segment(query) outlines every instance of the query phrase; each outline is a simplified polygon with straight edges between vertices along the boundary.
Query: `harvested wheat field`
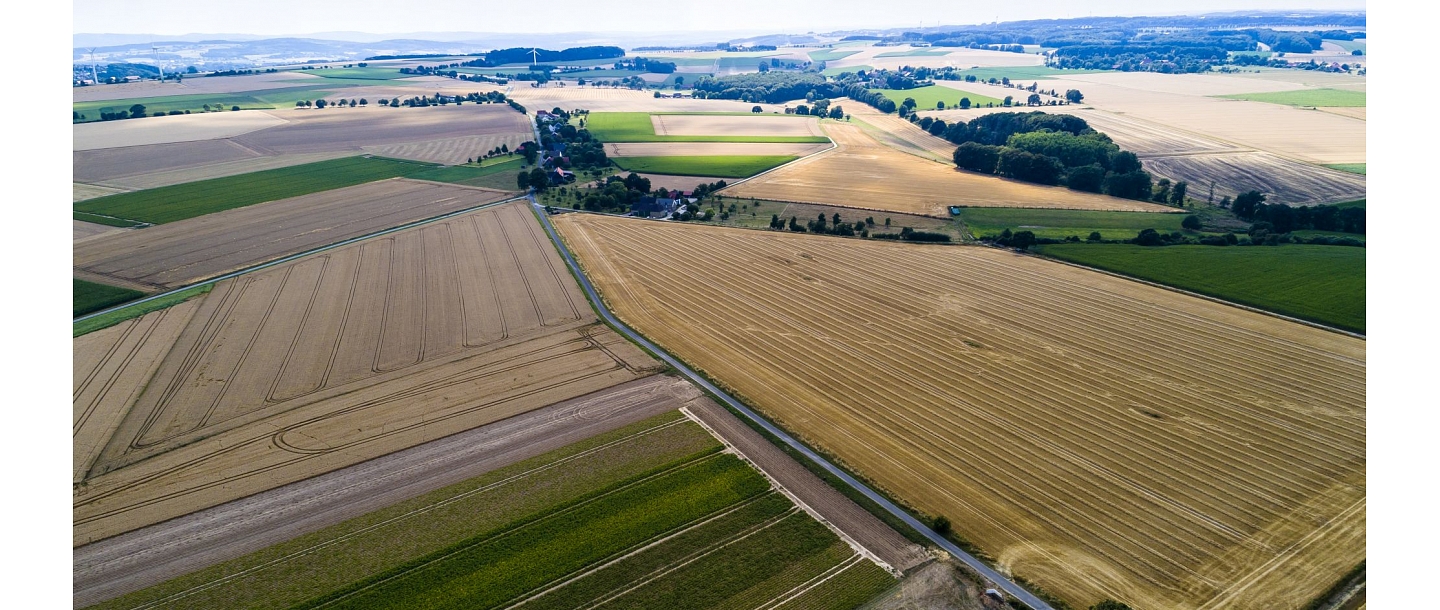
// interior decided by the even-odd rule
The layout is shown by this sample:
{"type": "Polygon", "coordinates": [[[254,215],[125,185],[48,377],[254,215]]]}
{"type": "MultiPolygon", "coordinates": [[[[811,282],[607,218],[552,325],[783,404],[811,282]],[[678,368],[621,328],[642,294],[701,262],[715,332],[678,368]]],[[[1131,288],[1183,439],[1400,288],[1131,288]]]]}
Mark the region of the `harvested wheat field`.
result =
{"type": "Polygon", "coordinates": [[[722,115],[679,115],[655,114],[650,117],[656,135],[665,136],[710,135],[739,136],[784,136],[797,137],[825,135],[819,126],[818,119],[791,115],[771,116],[764,115],[746,116],[722,115]]]}
{"type": "Polygon", "coordinates": [[[174,288],[274,259],[392,227],[506,199],[511,193],[486,189],[396,179],[379,181],[228,210],[75,244],[72,259],[73,268],[105,279],[145,285],[151,289],[174,288]]]}
{"type": "Polygon", "coordinates": [[[298,72],[278,72],[274,73],[217,77],[192,77],[180,82],[169,81],[164,83],[152,80],[96,86],[77,87],[72,89],[72,102],[81,102],[167,96],[190,95],[212,93],[237,93],[322,84],[317,78],[298,72]]]}
{"type": "Polygon", "coordinates": [[[110,180],[206,166],[262,157],[262,154],[228,140],[202,140],[196,141],[118,148],[72,151],[72,175],[75,182],[108,185],[110,180]]]}
{"type": "Polygon", "coordinates": [[[456,165],[465,163],[472,159],[478,159],[492,150],[505,145],[510,151],[515,149],[523,142],[534,138],[528,132],[510,131],[510,132],[488,135],[478,135],[407,143],[364,147],[365,152],[380,156],[449,165],[456,165]]]}
{"type": "Polygon", "coordinates": [[[608,157],[666,156],[744,156],[759,155],[782,156],[804,156],[830,148],[831,144],[774,143],[698,142],[644,142],[640,143],[608,143],[603,146],[608,157]]]}
{"type": "Polygon", "coordinates": [[[1082,608],[1110,596],[1140,608],[1299,608],[1365,558],[1365,341],[1063,264],[994,249],[889,243],[569,214],[554,221],[613,310],[628,323],[867,478],[925,514],[948,516],[957,531],[1011,570],[1082,608]],[[673,260],[710,260],[675,274],[673,260]]]}
{"type": "Polygon", "coordinates": [[[284,125],[247,134],[233,139],[238,143],[262,152],[277,153],[317,152],[339,150],[360,150],[364,147],[394,145],[436,139],[447,139],[465,136],[531,135],[529,122],[524,115],[502,104],[468,104],[418,108],[389,108],[381,107],[309,110],[260,111],[287,119],[284,125]]]}
{"type": "Polygon", "coordinates": [[[1366,120],[1366,107],[1318,107],[1317,110],[1361,120],[1366,120]]]}
{"type": "Polygon", "coordinates": [[[228,138],[285,124],[284,119],[262,112],[217,112],[210,113],[156,117],[148,117],[143,120],[126,120],[76,124],[72,126],[73,151],[126,147],[228,138]]]}
{"type": "MultiPolygon", "coordinates": [[[[354,155],[353,151],[334,151],[332,152],[291,154],[271,156],[257,156],[190,167],[183,167],[103,180],[103,185],[85,185],[100,188],[110,187],[131,190],[141,190],[268,170],[334,159],[354,155]]],[[[116,151],[97,151],[102,153],[116,151]]]]}
{"type": "MultiPolygon", "coordinates": [[[[937,136],[931,134],[907,120],[891,114],[882,113],[865,104],[852,103],[852,118],[875,129],[869,131],[870,135],[884,144],[903,152],[944,163],[951,162],[957,145],[937,136]]],[[[975,115],[961,120],[967,120],[979,115],[975,115]]]]}
{"type": "MultiPolygon", "coordinates": [[[[282,485],[650,374],[657,363],[597,321],[527,205],[517,202],[361,242],[218,283],[178,333],[157,331],[145,340],[126,342],[140,326],[163,327],[169,309],[75,339],[75,412],[123,415],[112,437],[77,424],[76,436],[105,447],[88,468],[74,495],[74,544],[79,545],[282,485]],[[163,353],[152,375],[142,370],[153,365],[155,350],[163,353]]],[[[90,417],[98,425],[114,417],[90,417]]]]}
{"type": "Polygon", "coordinates": [[[829,123],[824,128],[839,147],[835,150],[791,163],[762,176],[725,189],[726,196],[833,205],[857,208],[936,216],[948,216],[947,206],[1018,207],[1125,211],[1169,212],[1173,209],[1149,203],[1026,183],[961,171],[950,165],[925,160],[882,145],[855,124],[829,123]]]}
{"type": "Polygon", "coordinates": [[[123,192],[123,189],[111,187],[78,183],[72,183],[72,203],[75,202],[96,198],[123,192]]]}

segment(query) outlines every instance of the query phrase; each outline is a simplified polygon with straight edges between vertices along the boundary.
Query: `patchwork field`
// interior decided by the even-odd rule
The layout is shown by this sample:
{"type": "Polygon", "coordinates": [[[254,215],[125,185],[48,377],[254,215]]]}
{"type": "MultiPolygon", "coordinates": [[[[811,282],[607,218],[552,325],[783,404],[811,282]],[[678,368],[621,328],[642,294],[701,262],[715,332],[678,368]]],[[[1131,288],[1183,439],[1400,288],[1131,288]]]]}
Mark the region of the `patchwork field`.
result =
{"type": "Polygon", "coordinates": [[[894,114],[882,113],[866,105],[856,105],[851,121],[858,125],[876,140],[897,150],[942,163],[952,163],[956,145],[942,138],[932,135],[915,124],[894,114]]]}
{"type": "Polygon", "coordinates": [[[795,160],[795,155],[730,155],[728,156],[649,156],[616,157],[611,161],[626,171],[689,176],[706,176],[724,178],[742,178],[751,176],[795,160]]]}
{"type": "Polygon", "coordinates": [[[417,173],[431,167],[427,164],[368,157],[349,157],[339,159],[112,195],[74,203],[76,211],[135,220],[153,224],[163,224],[275,200],[314,193],[417,173]]]}
{"type": "Polygon", "coordinates": [[[884,146],[857,126],[840,123],[827,123],[826,131],[839,147],[835,150],[797,161],[759,178],[725,189],[726,196],[822,204],[923,215],[948,216],[947,207],[953,205],[981,207],[1042,207],[1047,208],[1169,212],[1171,208],[1148,203],[1080,192],[1060,187],[1048,187],[960,171],[949,165],[925,160],[884,146]]]}
{"type": "Polygon", "coordinates": [[[77,103],[110,100],[126,100],[134,98],[144,104],[140,98],[187,95],[249,92],[280,88],[290,88],[314,83],[314,79],[306,75],[290,72],[220,77],[190,77],[180,82],[169,81],[162,83],[153,80],[100,86],[77,87],[72,89],[72,100],[77,103]]]}
{"type": "MultiPolygon", "coordinates": [[[[1049,256],[1165,284],[1291,316],[1363,333],[1366,327],[1366,248],[1310,245],[1289,245],[1281,247],[1231,247],[1185,246],[1154,248],[1122,244],[1057,244],[1040,246],[1038,251],[1049,256]]],[[[1363,241],[1365,237],[1339,233],[1326,233],[1331,235],[1353,237],[1363,241]]]]}
{"type": "Polygon", "coordinates": [[[1010,569],[1082,608],[1109,596],[1139,607],[1300,607],[1329,586],[1365,556],[1365,341],[1076,268],[992,249],[886,243],[568,214],[554,220],[609,304],[625,321],[733,390],[790,429],[924,513],[948,516],[957,531],[1010,569]],[[673,273],[674,260],[725,260],[673,273]]]}
{"type": "Polygon", "coordinates": [[[143,229],[112,234],[73,245],[73,268],[103,278],[159,288],[174,288],[278,258],[393,227],[504,199],[510,193],[402,180],[388,180],[347,188],[335,189],[212,214],[143,229]]]}
{"type": "Polygon", "coordinates": [[[271,156],[258,156],[191,167],[185,167],[105,180],[103,185],[80,185],[89,188],[135,190],[150,189],[287,167],[347,157],[357,156],[353,151],[336,151],[332,152],[291,154],[271,156]]]}
{"type": "MultiPolygon", "coordinates": [[[[564,109],[583,108],[592,111],[592,115],[604,112],[731,112],[749,113],[755,104],[731,100],[717,100],[682,98],[654,98],[652,92],[619,88],[584,86],[538,88],[518,87],[509,96],[531,109],[549,109],[557,106],[564,109]]],[[[783,104],[761,104],[766,113],[783,111],[783,104]]],[[[682,66],[677,72],[689,82],[699,75],[685,72],[686,68],[682,66]]]]}
{"type": "Polygon", "coordinates": [[[135,332],[169,309],[79,337],[74,341],[76,437],[87,433],[81,414],[102,413],[120,421],[99,452],[76,456],[76,473],[85,473],[74,494],[74,544],[81,545],[651,374],[658,363],[598,323],[526,204],[510,204],[379,237],[220,282],[194,304],[194,312],[178,334],[152,340],[135,332]]]}
{"type": "Polygon", "coordinates": [[[637,112],[622,113],[612,112],[593,112],[586,117],[586,127],[598,140],[608,143],[639,142],[827,143],[828,139],[819,133],[818,121],[814,118],[790,116],[682,115],[668,115],[637,112]]]}
{"type": "Polygon", "coordinates": [[[72,291],[73,315],[78,316],[142,297],[144,293],[138,291],[85,281],[78,279],[73,279],[72,291]]]}

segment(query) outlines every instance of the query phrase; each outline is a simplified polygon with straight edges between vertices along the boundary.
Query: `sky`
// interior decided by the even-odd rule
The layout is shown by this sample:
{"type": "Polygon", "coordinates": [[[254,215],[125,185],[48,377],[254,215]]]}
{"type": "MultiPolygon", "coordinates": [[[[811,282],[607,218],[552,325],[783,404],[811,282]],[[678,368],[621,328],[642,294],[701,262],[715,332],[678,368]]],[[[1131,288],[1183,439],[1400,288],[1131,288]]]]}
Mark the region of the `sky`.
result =
{"type": "Polygon", "coordinates": [[[682,0],[628,0],[622,3],[597,0],[547,0],[543,2],[476,0],[401,2],[394,0],[345,0],[338,2],[295,0],[246,0],[242,2],[197,2],[193,0],[73,0],[73,33],[163,34],[224,33],[283,35],[343,31],[394,33],[454,31],[534,33],[580,32],[733,31],[798,34],[848,29],[971,24],[1030,19],[1096,16],[1192,14],[1241,10],[1363,10],[1364,0],[1208,0],[1203,2],[1152,0],[1026,0],[1018,2],[961,1],[893,2],[834,0],[816,3],[769,0],[727,0],[694,2],[682,0]]]}

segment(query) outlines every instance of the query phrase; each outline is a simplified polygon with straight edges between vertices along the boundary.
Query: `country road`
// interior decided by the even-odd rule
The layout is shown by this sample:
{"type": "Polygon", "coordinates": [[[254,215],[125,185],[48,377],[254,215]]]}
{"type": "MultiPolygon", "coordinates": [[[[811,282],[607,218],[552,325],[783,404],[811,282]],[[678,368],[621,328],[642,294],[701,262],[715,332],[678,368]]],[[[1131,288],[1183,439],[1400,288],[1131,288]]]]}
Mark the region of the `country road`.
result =
{"type": "Polygon", "coordinates": [[[588,298],[605,321],[618,331],[650,351],[698,386],[703,388],[841,480],[923,535],[936,545],[959,560],[1006,592],[1034,610],[1052,610],[1051,606],[1027,590],[1011,581],[953,543],[943,537],[893,503],[847,473],[840,469],[740,402],[718,388],[677,359],[623,323],[607,308],[595,289],[555,230],[543,206],[536,201],[532,192],[528,196],[548,235],[577,279],[588,298]]]}

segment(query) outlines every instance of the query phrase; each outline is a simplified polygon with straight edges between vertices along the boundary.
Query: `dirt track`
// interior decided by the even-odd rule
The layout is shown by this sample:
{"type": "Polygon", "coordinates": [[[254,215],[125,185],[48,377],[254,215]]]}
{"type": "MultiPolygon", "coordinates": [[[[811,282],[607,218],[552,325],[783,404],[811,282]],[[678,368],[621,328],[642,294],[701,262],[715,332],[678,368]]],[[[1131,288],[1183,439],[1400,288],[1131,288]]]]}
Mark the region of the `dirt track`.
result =
{"type": "Polygon", "coordinates": [[[619,318],[874,483],[927,514],[948,516],[958,532],[995,557],[998,563],[1083,607],[1109,597],[1151,607],[1297,607],[1365,557],[1365,341],[1070,266],[987,248],[913,245],[570,214],[553,221],[619,318]],[[679,275],[665,262],[682,258],[725,263],[689,266],[679,275]]]}
{"type": "Polygon", "coordinates": [[[176,222],[86,240],[73,247],[73,266],[78,270],[158,288],[181,286],[280,257],[411,222],[507,198],[511,193],[398,179],[392,179],[234,209],[176,222]]]}
{"type": "Polygon", "coordinates": [[[672,377],[650,376],[298,482],[75,549],[73,565],[75,607],[83,607],[167,580],[354,517],[676,408],[700,395],[691,385],[672,377]]]}
{"type": "Polygon", "coordinates": [[[594,315],[525,204],[511,204],[360,242],[218,283],[174,341],[158,347],[166,353],[154,375],[136,374],[134,353],[156,347],[146,342],[123,347],[117,334],[89,334],[74,340],[76,353],[103,354],[73,372],[87,384],[76,391],[76,409],[127,413],[74,495],[74,542],[78,545],[185,514],[650,374],[656,363],[594,319],[594,315]],[[98,398],[81,401],[91,387],[104,390],[98,398]]]}

